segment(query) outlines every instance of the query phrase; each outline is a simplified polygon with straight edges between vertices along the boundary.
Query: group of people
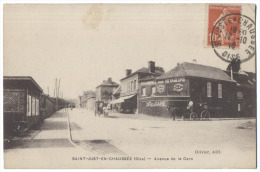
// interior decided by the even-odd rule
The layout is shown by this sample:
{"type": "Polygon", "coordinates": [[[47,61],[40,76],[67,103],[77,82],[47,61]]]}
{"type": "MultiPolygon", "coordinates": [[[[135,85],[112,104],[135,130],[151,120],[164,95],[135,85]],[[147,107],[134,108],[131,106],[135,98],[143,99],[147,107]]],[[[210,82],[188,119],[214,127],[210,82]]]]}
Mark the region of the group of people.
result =
{"type": "Polygon", "coordinates": [[[107,106],[102,102],[98,104],[96,104],[95,111],[95,116],[99,115],[100,117],[100,114],[104,114],[104,116],[108,116],[108,111],[111,110],[111,104],[108,104],[107,106]]]}
{"type": "MultiPolygon", "coordinates": [[[[171,106],[167,106],[168,111],[169,113],[173,118],[174,121],[176,117],[176,109],[177,109],[173,103],[171,106]]],[[[193,102],[191,99],[188,103],[187,107],[185,108],[191,112],[193,112],[193,102]]]]}
{"type": "Polygon", "coordinates": [[[69,107],[70,108],[72,112],[73,108],[73,106],[69,104],[68,104],[66,105],[65,106],[65,112],[68,112],[69,107]]]}

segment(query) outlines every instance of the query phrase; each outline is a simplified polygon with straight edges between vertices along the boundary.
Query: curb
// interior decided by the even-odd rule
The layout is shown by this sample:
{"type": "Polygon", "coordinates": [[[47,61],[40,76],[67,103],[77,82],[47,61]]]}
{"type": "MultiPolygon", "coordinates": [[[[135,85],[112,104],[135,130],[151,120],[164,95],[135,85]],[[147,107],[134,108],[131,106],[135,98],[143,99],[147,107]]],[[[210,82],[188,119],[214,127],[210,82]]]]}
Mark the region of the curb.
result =
{"type": "Polygon", "coordinates": [[[68,115],[67,116],[68,128],[69,140],[73,146],[74,145],[76,147],[83,149],[83,148],[73,142],[72,137],[71,131],[70,120],[69,113],[68,112],[64,112],[68,115]]]}

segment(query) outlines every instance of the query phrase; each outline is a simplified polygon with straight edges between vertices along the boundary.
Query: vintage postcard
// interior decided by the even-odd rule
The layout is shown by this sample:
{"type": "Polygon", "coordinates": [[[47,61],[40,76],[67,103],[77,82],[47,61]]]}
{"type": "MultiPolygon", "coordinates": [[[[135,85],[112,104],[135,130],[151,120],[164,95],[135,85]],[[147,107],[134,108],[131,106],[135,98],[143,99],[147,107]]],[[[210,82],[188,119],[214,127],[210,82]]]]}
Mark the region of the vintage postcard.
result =
{"type": "Polygon", "coordinates": [[[3,114],[4,169],[160,169],[256,169],[256,101],[256,4],[220,4],[215,3],[187,4],[96,4],[92,3],[78,4],[6,4],[3,7],[3,114]]]}

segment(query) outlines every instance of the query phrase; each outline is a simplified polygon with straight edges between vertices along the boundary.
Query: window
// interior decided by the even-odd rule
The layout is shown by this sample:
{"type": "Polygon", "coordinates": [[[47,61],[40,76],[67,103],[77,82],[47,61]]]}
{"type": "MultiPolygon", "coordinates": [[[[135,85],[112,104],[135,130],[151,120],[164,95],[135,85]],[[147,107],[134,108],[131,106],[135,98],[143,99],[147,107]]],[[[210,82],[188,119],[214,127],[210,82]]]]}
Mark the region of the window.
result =
{"type": "Polygon", "coordinates": [[[207,82],[207,97],[212,97],[212,93],[211,82],[207,82]]]}
{"type": "Polygon", "coordinates": [[[153,96],[156,92],[156,87],[154,87],[156,86],[152,87],[152,94],[153,96]]]}
{"type": "Polygon", "coordinates": [[[241,107],[239,103],[238,105],[238,112],[242,111],[241,110],[241,107]]]}
{"type": "Polygon", "coordinates": [[[134,90],[134,86],[133,85],[134,81],[131,81],[131,91],[134,90]]]}
{"type": "Polygon", "coordinates": [[[218,84],[218,98],[222,98],[222,84],[218,84]]]}
{"type": "Polygon", "coordinates": [[[31,97],[32,96],[28,95],[27,108],[27,116],[31,116],[31,97]]]}
{"type": "Polygon", "coordinates": [[[142,88],[142,96],[146,96],[146,88],[142,88]]]}
{"type": "Polygon", "coordinates": [[[136,86],[136,80],[134,80],[134,89],[135,91],[137,87],[136,86]]]}
{"type": "Polygon", "coordinates": [[[35,107],[36,109],[35,103],[35,99],[36,98],[32,97],[32,116],[35,116],[35,107]]]}
{"type": "Polygon", "coordinates": [[[237,99],[243,99],[243,92],[241,91],[237,91],[237,99]]]}
{"type": "Polygon", "coordinates": [[[40,100],[36,99],[36,116],[39,115],[39,101],[40,100]]]}

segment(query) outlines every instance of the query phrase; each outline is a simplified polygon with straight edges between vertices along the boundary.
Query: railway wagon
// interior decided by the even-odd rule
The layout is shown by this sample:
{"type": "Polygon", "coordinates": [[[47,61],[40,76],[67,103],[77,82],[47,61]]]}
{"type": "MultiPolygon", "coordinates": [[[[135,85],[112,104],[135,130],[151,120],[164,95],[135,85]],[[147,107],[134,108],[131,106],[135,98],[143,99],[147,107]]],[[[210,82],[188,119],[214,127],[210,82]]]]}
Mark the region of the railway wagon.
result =
{"type": "Polygon", "coordinates": [[[3,96],[4,106],[4,136],[5,138],[13,134],[17,124],[23,124],[23,128],[28,128],[39,123],[41,119],[40,112],[40,96],[43,91],[42,89],[35,81],[32,77],[24,76],[4,76],[3,80],[4,90],[3,96]]]}
{"type": "Polygon", "coordinates": [[[42,119],[45,119],[51,115],[55,112],[55,106],[54,101],[49,95],[42,93],[40,99],[40,111],[42,119]]]}

